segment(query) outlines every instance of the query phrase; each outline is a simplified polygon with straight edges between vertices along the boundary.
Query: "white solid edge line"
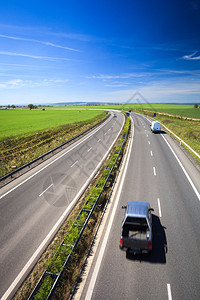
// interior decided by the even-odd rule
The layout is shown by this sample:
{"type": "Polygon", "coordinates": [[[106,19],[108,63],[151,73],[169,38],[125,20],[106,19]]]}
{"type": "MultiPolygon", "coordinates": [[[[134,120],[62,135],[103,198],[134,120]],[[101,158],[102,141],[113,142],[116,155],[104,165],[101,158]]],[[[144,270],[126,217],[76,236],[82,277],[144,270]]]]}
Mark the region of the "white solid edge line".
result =
{"type": "MultiPolygon", "coordinates": [[[[4,294],[1,299],[2,300],[6,300],[12,292],[18,283],[27,271],[28,269],[40,253],[49,240],[55,233],[62,223],[66,216],[66,215],[70,210],[83,192],[98,169],[101,165],[104,160],[113,146],[119,135],[121,131],[122,130],[120,130],[116,138],[113,142],[112,144],[97,167],[90,176],[79,192],[74,199],[70,204],[65,211],[61,216],[49,233],[40,245],[26,264],[18,275],[4,294]]],[[[124,121],[122,126],[123,128],[124,123],[124,121]]]]}
{"type": "Polygon", "coordinates": [[[171,287],[169,283],[167,285],[168,299],[168,300],[172,300],[171,287]]]}
{"type": "Polygon", "coordinates": [[[162,217],[161,208],[160,200],[161,199],[157,198],[158,206],[159,213],[159,217],[162,217]]]}
{"type": "MultiPolygon", "coordinates": [[[[88,300],[90,300],[92,296],[96,281],[99,271],[104,253],[105,249],[107,243],[111,228],[114,218],[116,212],[120,197],[127,170],[130,157],[131,151],[129,151],[128,156],[125,167],[120,184],[118,191],[112,211],[106,231],[100,250],[91,278],[90,284],[89,284],[85,299],[88,300]]],[[[131,142],[130,149],[132,149],[132,145],[133,139],[131,139],[131,142]]],[[[134,131],[133,134],[134,136],[134,131]]]]}
{"type": "Polygon", "coordinates": [[[200,202],[200,195],[197,189],[191,179],[184,167],[174,151],[166,139],[163,135],[162,133],[161,135],[167,144],[177,160],[183,171],[192,187],[196,195],[200,202]]]}
{"type": "Polygon", "coordinates": [[[92,137],[90,136],[96,133],[96,131],[97,131],[102,128],[105,123],[103,123],[102,126],[99,127],[89,135],[80,142],[72,147],[73,148],[69,149],[61,155],[46,165],[35,173],[30,176],[26,179],[11,189],[2,195],[0,196],[0,200],[1,199],[13,191],[26,182],[35,176],[42,171],[61,158],[71,151],[79,145],[85,141],[90,137],[92,137]]]}

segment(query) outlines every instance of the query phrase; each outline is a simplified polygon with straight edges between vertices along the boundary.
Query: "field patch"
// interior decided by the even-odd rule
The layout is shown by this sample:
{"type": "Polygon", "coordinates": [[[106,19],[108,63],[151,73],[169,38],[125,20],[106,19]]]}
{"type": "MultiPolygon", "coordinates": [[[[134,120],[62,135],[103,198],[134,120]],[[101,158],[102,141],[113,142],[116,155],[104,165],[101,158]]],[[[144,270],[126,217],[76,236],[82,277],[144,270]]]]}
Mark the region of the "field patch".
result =
{"type": "Polygon", "coordinates": [[[102,111],[94,110],[59,110],[53,109],[55,110],[44,110],[46,111],[40,110],[0,110],[0,140],[5,137],[16,136],[23,136],[32,133],[45,130],[50,129],[57,127],[61,125],[71,124],[77,122],[86,121],[93,118],[97,117],[102,114],[102,111]]]}
{"type": "Polygon", "coordinates": [[[138,104],[134,106],[137,109],[149,110],[155,112],[167,113],[169,114],[186,117],[191,118],[199,118],[200,120],[200,108],[194,108],[194,105],[184,105],[166,104],[152,104],[151,106],[147,104],[141,105],[138,104]]]}
{"type": "MultiPolygon", "coordinates": [[[[43,111],[42,111],[39,119],[38,114],[31,115],[37,118],[32,118],[33,125],[28,119],[26,124],[23,113],[28,114],[28,110],[21,113],[22,119],[19,126],[17,127],[17,122],[16,115],[12,114],[7,114],[7,116],[15,116],[14,120],[10,119],[11,124],[10,127],[10,132],[12,135],[0,137],[0,162],[1,166],[0,171],[0,177],[5,175],[13,170],[22,166],[28,162],[71,139],[96,124],[106,117],[106,112],[100,111],[85,111],[79,112],[69,111],[65,111],[60,114],[60,111],[55,111],[55,114],[47,114],[47,116],[51,116],[54,120],[47,118],[45,123],[41,118],[43,111]],[[53,127],[53,124],[59,123],[62,124],[65,120],[65,124],[59,126],[53,127]],[[21,128],[22,124],[24,124],[24,128],[21,128]],[[48,125],[48,129],[43,129],[48,125]],[[13,127],[15,123],[17,128],[13,127]],[[22,132],[24,129],[24,135],[22,132]],[[59,114],[60,116],[60,122],[59,119],[59,114]]],[[[8,124],[8,119],[4,122],[8,124]]],[[[15,111],[11,111],[13,114],[15,111]]],[[[1,122],[3,126],[2,119],[1,122]]]]}

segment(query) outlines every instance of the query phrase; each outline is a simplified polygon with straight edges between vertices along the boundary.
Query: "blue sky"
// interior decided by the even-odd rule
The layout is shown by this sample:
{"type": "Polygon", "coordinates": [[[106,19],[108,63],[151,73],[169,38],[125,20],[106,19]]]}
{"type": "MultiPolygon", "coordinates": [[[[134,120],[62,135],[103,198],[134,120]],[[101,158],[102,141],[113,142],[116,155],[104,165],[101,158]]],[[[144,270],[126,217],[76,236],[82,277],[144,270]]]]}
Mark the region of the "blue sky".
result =
{"type": "Polygon", "coordinates": [[[135,92],[140,92],[147,102],[192,103],[200,102],[200,0],[194,0],[123,0],[91,1],[47,0],[10,1],[0,1],[0,105],[13,104],[44,103],[50,103],[80,101],[93,101],[123,103],[130,99],[135,92]]]}

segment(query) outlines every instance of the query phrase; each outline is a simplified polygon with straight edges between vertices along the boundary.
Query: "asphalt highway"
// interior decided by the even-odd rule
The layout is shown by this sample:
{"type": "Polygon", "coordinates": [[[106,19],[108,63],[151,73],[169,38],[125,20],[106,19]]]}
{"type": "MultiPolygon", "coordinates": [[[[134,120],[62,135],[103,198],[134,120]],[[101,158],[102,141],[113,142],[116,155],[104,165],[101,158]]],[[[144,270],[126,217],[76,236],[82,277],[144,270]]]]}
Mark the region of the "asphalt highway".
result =
{"type": "Polygon", "coordinates": [[[113,115],[102,125],[89,134],[48,160],[24,175],[2,188],[0,195],[0,298],[5,299],[10,299],[13,294],[28,273],[65,219],[67,215],[88,184],[97,169],[106,155],[119,134],[124,122],[124,116],[118,112],[115,118],[113,115]]]}
{"type": "Polygon", "coordinates": [[[153,134],[150,130],[150,122],[143,116],[136,114],[132,114],[134,122],[134,133],[132,133],[129,156],[122,176],[118,181],[115,193],[108,207],[104,222],[95,245],[94,255],[90,257],[80,285],[73,299],[97,300],[102,299],[155,299],[184,300],[200,298],[200,216],[200,173],[180,148],[167,133],[153,134]],[[153,216],[153,249],[151,254],[133,255],[119,249],[119,242],[122,218],[124,211],[120,208],[129,200],[148,201],[154,209],[153,216]]]}

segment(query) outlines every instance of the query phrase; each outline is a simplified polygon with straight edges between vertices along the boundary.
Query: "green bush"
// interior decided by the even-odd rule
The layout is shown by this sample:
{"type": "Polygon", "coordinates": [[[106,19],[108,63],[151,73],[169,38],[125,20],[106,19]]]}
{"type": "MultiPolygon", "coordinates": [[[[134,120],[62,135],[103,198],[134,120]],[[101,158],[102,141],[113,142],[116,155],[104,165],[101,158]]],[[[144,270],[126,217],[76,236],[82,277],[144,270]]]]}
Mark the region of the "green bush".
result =
{"type": "Polygon", "coordinates": [[[98,182],[97,185],[97,187],[103,187],[105,183],[105,179],[101,177],[98,182]]]}
{"type": "Polygon", "coordinates": [[[76,225],[78,225],[83,226],[88,216],[88,213],[84,212],[82,212],[80,216],[79,214],[79,217],[76,221],[76,225]]]}
{"type": "Polygon", "coordinates": [[[41,300],[46,299],[53,285],[54,281],[54,279],[50,276],[52,275],[46,275],[46,276],[38,292],[34,297],[35,300],[41,300]]]}
{"type": "Polygon", "coordinates": [[[102,177],[107,178],[107,177],[110,173],[110,170],[109,169],[105,169],[103,172],[102,177]]]}
{"type": "Polygon", "coordinates": [[[68,232],[67,236],[64,239],[64,243],[68,245],[72,245],[73,246],[78,238],[79,234],[79,228],[76,226],[72,225],[72,226],[68,232]]]}

